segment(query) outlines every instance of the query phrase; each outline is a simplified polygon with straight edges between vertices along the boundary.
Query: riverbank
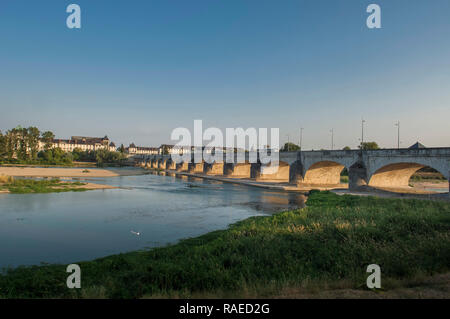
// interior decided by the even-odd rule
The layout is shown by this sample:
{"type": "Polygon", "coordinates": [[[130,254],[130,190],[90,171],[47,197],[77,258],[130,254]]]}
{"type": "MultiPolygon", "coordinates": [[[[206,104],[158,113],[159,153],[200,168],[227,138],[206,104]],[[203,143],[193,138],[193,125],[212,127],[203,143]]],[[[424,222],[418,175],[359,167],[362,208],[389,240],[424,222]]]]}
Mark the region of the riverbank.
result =
{"type": "MultiPolygon", "coordinates": [[[[318,291],[322,293],[333,291],[324,298],[346,297],[339,292],[357,291],[369,298],[376,298],[382,294],[409,288],[436,274],[447,274],[450,270],[450,203],[433,201],[377,198],[345,195],[341,196],[328,192],[313,192],[309,197],[306,208],[279,213],[274,215],[253,217],[232,225],[226,230],[217,231],[195,238],[188,239],[170,246],[112,256],[91,261],[78,263],[82,270],[82,289],[69,290],[66,286],[66,265],[52,265],[17,268],[0,277],[0,298],[152,298],[159,297],[186,298],[293,297],[301,297],[318,291]],[[366,268],[370,264],[381,265],[383,291],[378,292],[369,291],[365,285],[367,277],[366,268]]],[[[406,292],[394,297],[411,297],[406,292]]],[[[446,292],[445,299],[450,297],[446,292]]]]}
{"type": "Polygon", "coordinates": [[[143,175],[149,173],[145,169],[135,168],[126,169],[122,168],[117,169],[115,168],[107,168],[103,169],[95,168],[78,168],[34,167],[6,167],[0,166],[0,175],[3,175],[15,177],[51,177],[56,178],[65,177],[69,178],[73,177],[80,178],[87,177],[85,178],[96,177],[113,177],[122,176],[143,175]]]}

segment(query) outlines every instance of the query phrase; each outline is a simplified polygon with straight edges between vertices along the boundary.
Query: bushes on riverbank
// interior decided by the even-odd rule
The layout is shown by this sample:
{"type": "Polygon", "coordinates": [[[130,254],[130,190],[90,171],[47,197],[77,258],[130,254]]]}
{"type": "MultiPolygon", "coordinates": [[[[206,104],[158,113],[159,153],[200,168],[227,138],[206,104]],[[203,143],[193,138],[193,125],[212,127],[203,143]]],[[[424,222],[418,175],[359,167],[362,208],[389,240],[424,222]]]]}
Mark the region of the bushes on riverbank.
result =
{"type": "Polygon", "coordinates": [[[47,193],[75,191],[85,191],[85,188],[80,188],[77,186],[82,186],[86,183],[76,182],[61,182],[58,178],[41,180],[29,179],[15,179],[11,177],[7,176],[0,176],[0,187],[7,190],[11,193],[16,194],[41,193],[47,193]]]}
{"type": "Polygon", "coordinates": [[[240,296],[242,292],[271,287],[272,292],[285,287],[310,287],[320,283],[330,286],[338,282],[346,282],[347,287],[364,289],[367,276],[366,267],[370,264],[381,265],[383,288],[388,288],[389,280],[403,280],[417,276],[449,271],[450,263],[450,203],[418,200],[386,199],[345,195],[340,196],[327,192],[312,192],[304,209],[284,212],[271,216],[250,218],[233,225],[227,230],[213,232],[197,238],[188,239],[167,247],[112,256],[89,262],[79,263],[82,270],[82,289],[67,290],[65,266],[59,265],[10,269],[5,276],[0,276],[0,297],[38,298],[57,297],[92,297],[137,298],[145,296],[175,296],[188,297],[194,294],[240,296]]]}

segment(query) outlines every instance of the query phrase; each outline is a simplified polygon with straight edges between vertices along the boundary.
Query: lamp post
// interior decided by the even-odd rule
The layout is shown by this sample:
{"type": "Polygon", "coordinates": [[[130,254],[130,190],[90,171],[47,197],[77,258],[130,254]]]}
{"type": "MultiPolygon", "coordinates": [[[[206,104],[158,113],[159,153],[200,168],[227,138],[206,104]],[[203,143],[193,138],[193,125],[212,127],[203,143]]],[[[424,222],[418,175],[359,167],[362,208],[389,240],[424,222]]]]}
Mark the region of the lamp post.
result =
{"type": "Polygon", "coordinates": [[[396,125],[398,129],[397,136],[397,146],[399,150],[400,148],[400,122],[399,120],[396,124],[395,122],[395,127],[396,125]]]}
{"type": "Polygon", "coordinates": [[[302,142],[303,132],[304,128],[300,128],[300,136],[299,145],[301,151],[302,148],[302,142]]]}
{"type": "Polygon", "coordinates": [[[331,134],[331,150],[335,149],[334,148],[334,130],[333,128],[330,130],[331,134]]]}
{"type": "Polygon", "coordinates": [[[363,148],[364,138],[364,123],[366,122],[362,117],[361,122],[361,129],[362,129],[361,133],[362,131],[361,136],[361,149],[363,148]]]}

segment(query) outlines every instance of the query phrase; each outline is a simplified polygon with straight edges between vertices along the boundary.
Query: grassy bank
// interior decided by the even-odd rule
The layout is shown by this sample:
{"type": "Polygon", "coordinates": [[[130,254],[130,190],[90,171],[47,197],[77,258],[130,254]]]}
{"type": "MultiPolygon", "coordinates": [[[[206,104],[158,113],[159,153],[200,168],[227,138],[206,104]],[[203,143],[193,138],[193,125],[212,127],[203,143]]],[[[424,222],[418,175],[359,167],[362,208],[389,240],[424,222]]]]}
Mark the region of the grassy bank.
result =
{"type": "Polygon", "coordinates": [[[411,177],[410,181],[445,181],[447,180],[441,173],[437,172],[434,173],[430,172],[417,172],[411,177]]]}
{"type": "Polygon", "coordinates": [[[6,190],[10,193],[17,194],[42,193],[54,193],[74,191],[80,192],[81,191],[86,191],[87,189],[79,187],[87,184],[79,182],[62,182],[56,178],[49,180],[20,179],[15,179],[11,177],[7,176],[0,176],[0,190],[6,190]]]}
{"type": "Polygon", "coordinates": [[[340,196],[327,192],[315,192],[309,198],[306,208],[265,217],[253,217],[233,225],[227,230],[213,232],[197,238],[188,239],[167,247],[112,256],[89,262],[81,262],[82,276],[82,289],[70,290],[66,288],[67,273],[64,265],[50,265],[9,270],[6,275],[0,277],[0,297],[38,298],[57,297],[108,297],[119,298],[217,296],[236,297],[252,295],[269,298],[286,287],[302,287],[307,290],[325,287],[364,289],[367,276],[366,267],[370,264],[381,265],[383,289],[389,289],[400,282],[407,283],[415,278],[450,271],[450,203],[429,201],[349,196],[340,196]]]}
{"type": "Polygon", "coordinates": [[[15,164],[1,163],[0,161],[0,166],[5,167],[29,167],[34,168],[32,167],[43,168],[54,168],[52,167],[61,168],[96,168],[98,164],[94,163],[90,162],[74,162],[70,164],[63,163],[63,164],[45,164],[40,163],[24,164],[15,164]]]}

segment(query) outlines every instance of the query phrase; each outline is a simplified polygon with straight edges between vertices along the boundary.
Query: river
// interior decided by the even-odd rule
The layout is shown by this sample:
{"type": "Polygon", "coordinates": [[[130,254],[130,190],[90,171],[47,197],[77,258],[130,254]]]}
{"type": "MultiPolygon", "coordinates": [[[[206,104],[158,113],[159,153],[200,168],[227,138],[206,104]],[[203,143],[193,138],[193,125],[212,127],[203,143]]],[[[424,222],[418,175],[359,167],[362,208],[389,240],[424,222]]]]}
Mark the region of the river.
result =
{"type": "Polygon", "coordinates": [[[104,183],[121,188],[95,191],[42,194],[0,194],[0,267],[16,267],[20,265],[37,265],[43,263],[57,263],[66,264],[89,260],[114,254],[155,247],[177,242],[181,239],[198,236],[214,230],[225,229],[228,225],[252,216],[267,215],[279,211],[298,207],[304,205],[304,198],[301,194],[280,192],[196,178],[153,175],[139,175],[92,179],[96,183],[104,183]]]}

